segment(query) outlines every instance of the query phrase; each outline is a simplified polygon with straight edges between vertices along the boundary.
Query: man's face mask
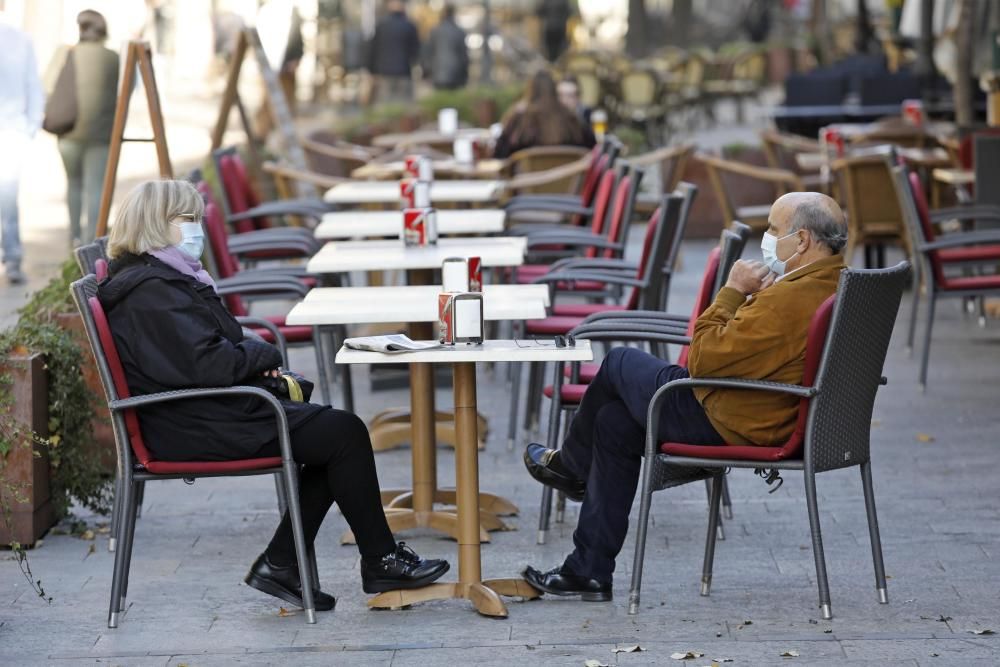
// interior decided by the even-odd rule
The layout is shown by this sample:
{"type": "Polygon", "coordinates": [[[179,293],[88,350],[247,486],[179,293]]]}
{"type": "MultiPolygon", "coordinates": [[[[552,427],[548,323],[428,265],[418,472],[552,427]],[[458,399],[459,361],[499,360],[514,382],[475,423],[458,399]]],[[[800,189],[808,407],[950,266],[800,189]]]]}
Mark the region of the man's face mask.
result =
{"type": "Polygon", "coordinates": [[[780,260],[777,256],[777,243],[781,240],[797,234],[797,230],[779,238],[772,234],[768,233],[764,233],[761,243],[761,248],[764,262],[772,272],[779,276],[784,274],[787,261],[793,257],[797,252],[793,254],[784,260],[780,260]]]}

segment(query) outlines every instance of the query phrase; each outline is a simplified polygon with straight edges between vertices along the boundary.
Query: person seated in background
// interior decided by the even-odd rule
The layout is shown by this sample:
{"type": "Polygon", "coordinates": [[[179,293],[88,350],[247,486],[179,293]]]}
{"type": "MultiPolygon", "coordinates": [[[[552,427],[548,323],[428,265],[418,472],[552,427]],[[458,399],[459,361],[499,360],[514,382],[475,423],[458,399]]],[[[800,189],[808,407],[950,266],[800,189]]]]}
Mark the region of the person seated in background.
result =
{"type": "Polygon", "coordinates": [[[584,125],[574,112],[567,108],[560,102],[554,81],[548,71],[540,70],[530,79],[524,98],[507,112],[502,121],[503,129],[494,149],[494,157],[503,159],[520,150],[537,146],[553,146],[564,145],[591,148],[597,142],[589,126],[584,125]]]}
{"type": "MultiPolygon", "coordinates": [[[[205,240],[201,224],[204,208],[201,196],[189,182],[164,180],[141,183],[124,198],[109,235],[110,277],[99,284],[98,297],[105,310],[131,394],[139,395],[183,389],[252,385],[269,375],[276,375],[283,360],[278,348],[262,340],[244,337],[242,327],[223,305],[212,279],[199,262],[205,240]]],[[[447,561],[423,559],[392,536],[383,513],[379,484],[366,424],[354,414],[323,405],[281,400],[288,422],[294,461],[300,464],[299,494],[306,544],[311,546],[329,507],[336,502],[354,533],[362,559],[360,571],[365,593],[422,587],[440,578],[449,568],[447,561]]],[[[257,397],[235,396],[180,401],[139,408],[138,413],[143,438],[157,461],[219,461],[280,456],[276,419],[270,406],[257,397]]],[[[265,551],[257,558],[245,580],[250,586],[301,607],[301,588],[290,519],[286,512],[265,551]]],[[[333,610],[335,597],[317,590],[314,594],[316,610],[333,610]]]]}
{"type": "MultiPolygon", "coordinates": [[[[586,601],[610,601],[615,560],[624,543],[644,452],[647,407],[656,391],[668,382],[689,377],[728,377],[801,384],[808,330],[813,313],[835,292],[844,263],[841,253],[848,237],[844,214],[834,200],[820,193],[801,192],[784,195],[773,204],[761,246],[764,262],[737,260],[713,304],[697,319],[690,346],[688,368],[683,368],[631,347],[612,348],[585,394],[559,451],[530,443],[523,458],[531,477],[583,502],[573,539],[575,548],[562,565],[545,573],[528,566],[523,576],[534,587],[549,594],[579,596],[586,601]]],[[[660,412],[659,439],[701,445],[774,445],[786,442],[795,428],[799,397],[762,391],[707,388],[684,388],[669,393],[660,412]]]]}
{"type": "Polygon", "coordinates": [[[586,127],[590,127],[591,123],[590,118],[592,109],[582,103],[580,93],[580,88],[578,79],[573,74],[567,74],[562,78],[557,85],[557,93],[560,101],[567,109],[571,110],[586,127]]]}

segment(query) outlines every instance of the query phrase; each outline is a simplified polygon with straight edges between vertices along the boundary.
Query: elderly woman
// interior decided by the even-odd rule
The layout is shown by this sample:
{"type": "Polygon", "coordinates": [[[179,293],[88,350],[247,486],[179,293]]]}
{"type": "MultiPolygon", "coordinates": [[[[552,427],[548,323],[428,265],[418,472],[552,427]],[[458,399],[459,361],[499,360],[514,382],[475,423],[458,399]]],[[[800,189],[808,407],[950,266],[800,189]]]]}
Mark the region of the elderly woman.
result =
{"type": "MultiPolygon", "coordinates": [[[[152,181],[139,184],[123,201],[109,237],[110,277],[99,285],[98,297],[105,309],[131,392],[137,395],[187,388],[220,387],[251,383],[277,371],[282,359],[277,348],[261,340],[244,338],[242,329],[215,292],[213,281],[198,261],[203,249],[203,201],[193,186],[183,181],[152,181]]],[[[306,542],[311,545],[330,506],[336,501],[355,535],[361,556],[362,586],[366,593],[422,587],[436,580],[450,568],[446,561],[423,559],[392,536],[384,516],[369,435],[364,422],[352,413],[309,403],[282,401],[288,420],[294,459],[302,465],[299,494],[306,542]]],[[[156,458],[164,461],[219,460],[280,456],[277,429],[272,410],[257,397],[219,397],[144,407],[138,412],[144,440],[156,458]]],[[[301,607],[301,591],[289,517],[287,511],[264,553],[256,560],[245,580],[252,587],[301,607]]],[[[336,599],[317,590],[314,594],[316,610],[332,610],[336,599]]]]}

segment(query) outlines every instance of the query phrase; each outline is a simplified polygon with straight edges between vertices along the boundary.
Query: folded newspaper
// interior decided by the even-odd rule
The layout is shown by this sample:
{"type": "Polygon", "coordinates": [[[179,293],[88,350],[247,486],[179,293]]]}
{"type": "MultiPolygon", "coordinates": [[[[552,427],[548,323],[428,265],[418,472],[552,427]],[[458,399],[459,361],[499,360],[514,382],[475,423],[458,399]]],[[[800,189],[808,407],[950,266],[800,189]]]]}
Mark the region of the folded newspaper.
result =
{"type": "Polygon", "coordinates": [[[404,334],[387,335],[349,338],[344,340],[344,346],[350,349],[386,353],[401,353],[426,350],[442,347],[442,344],[436,341],[414,341],[404,334]]]}

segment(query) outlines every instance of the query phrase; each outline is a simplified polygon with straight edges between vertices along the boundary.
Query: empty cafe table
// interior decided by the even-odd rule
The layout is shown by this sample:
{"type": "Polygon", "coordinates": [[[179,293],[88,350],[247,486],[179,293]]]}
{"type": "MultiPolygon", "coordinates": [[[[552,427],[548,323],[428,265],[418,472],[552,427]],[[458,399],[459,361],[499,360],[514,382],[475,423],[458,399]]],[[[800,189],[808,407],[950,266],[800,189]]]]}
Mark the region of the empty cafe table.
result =
{"type": "MultiPolygon", "coordinates": [[[[480,614],[505,618],[509,613],[500,595],[528,598],[537,597],[541,594],[520,578],[482,580],[476,385],[476,362],[515,362],[588,361],[594,359],[588,340],[577,341],[573,347],[556,347],[552,341],[496,340],[477,345],[460,345],[405,354],[412,366],[428,366],[432,364],[450,364],[453,370],[454,382],[454,406],[458,437],[455,450],[457,527],[458,531],[458,582],[440,582],[415,590],[384,592],[369,600],[368,605],[374,608],[398,608],[424,601],[460,598],[470,600],[480,614]]],[[[369,364],[392,363],[402,356],[342,348],[337,354],[336,362],[342,364],[369,364]]],[[[423,414],[419,419],[430,421],[434,414],[423,414]]]]}
{"type": "MultiPolygon", "coordinates": [[[[484,179],[495,179],[500,176],[507,164],[505,160],[491,159],[479,160],[473,163],[462,163],[452,159],[433,160],[432,164],[435,177],[448,179],[461,178],[484,179]]],[[[405,163],[402,159],[389,162],[383,162],[373,161],[354,169],[351,173],[352,179],[379,180],[399,179],[406,173],[405,163]]]]}
{"type": "MultiPolygon", "coordinates": [[[[437,489],[435,443],[438,434],[434,424],[433,381],[428,366],[411,367],[411,419],[393,421],[382,412],[372,424],[373,447],[379,449],[378,440],[387,437],[401,437],[411,441],[413,486],[411,490],[385,490],[382,495],[392,532],[423,526],[430,527],[457,539],[458,535],[454,512],[434,511],[434,502],[455,504],[455,491],[437,489]]],[[[392,286],[313,289],[287,316],[288,323],[294,325],[327,326],[339,324],[361,324],[404,321],[416,326],[437,321],[439,286],[392,286]]],[[[545,317],[549,296],[545,285],[485,285],[484,290],[484,320],[540,319],[545,317]]],[[[505,525],[496,515],[517,514],[517,507],[499,496],[485,493],[480,500],[483,510],[483,527],[487,530],[506,529],[505,525]]],[[[412,361],[412,355],[393,355],[395,363],[412,361]]],[[[481,536],[485,542],[489,539],[485,532],[481,536]]],[[[454,438],[457,447],[457,432],[454,438]]]]}
{"type": "Polygon", "coordinates": [[[489,130],[485,128],[463,128],[452,134],[444,134],[436,129],[420,130],[410,132],[385,134],[375,137],[372,142],[373,147],[392,148],[433,144],[441,145],[451,142],[458,138],[486,141],[490,138],[489,130]]]}
{"type": "MultiPolygon", "coordinates": [[[[398,237],[402,227],[402,212],[397,210],[362,211],[360,210],[330,212],[324,214],[319,225],[314,230],[315,238],[322,240],[328,240],[373,237],[398,237]]],[[[504,231],[506,214],[502,209],[448,209],[437,211],[437,223],[439,235],[462,235],[495,234],[504,231]]]]}
{"type": "MultiPolygon", "coordinates": [[[[522,237],[492,237],[488,238],[441,238],[435,245],[421,246],[405,246],[399,239],[386,240],[329,242],[307,262],[307,272],[315,274],[327,274],[359,271],[439,269],[445,258],[479,256],[483,267],[518,266],[522,264],[526,248],[526,239],[522,237]]],[[[412,280],[410,284],[421,284],[412,280]]]]}
{"type": "MultiPolygon", "coordinates": [[[[485,204],[497,202],[503,194],[505,186],[504,181],[496,180],[444,180],[431,182],[430,199],[433,204],[485,204]]],[[[380,204],[399,205],[400,199],[399,183],[395,181],[359,181],[341,183],[329,189],[324,196],[324,200],[329,203],[345,205],[380,204]]]]}

